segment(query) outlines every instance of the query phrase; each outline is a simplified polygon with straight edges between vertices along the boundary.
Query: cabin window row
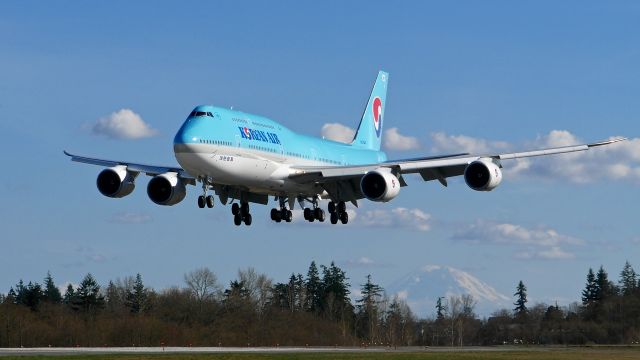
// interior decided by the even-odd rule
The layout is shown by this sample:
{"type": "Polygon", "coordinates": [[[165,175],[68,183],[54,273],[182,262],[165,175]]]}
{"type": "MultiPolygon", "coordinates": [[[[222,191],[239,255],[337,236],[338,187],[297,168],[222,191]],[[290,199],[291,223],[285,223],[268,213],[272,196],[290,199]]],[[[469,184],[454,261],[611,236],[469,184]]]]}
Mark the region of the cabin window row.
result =
{"type": "Polygon", "coordinates": [[[199,141],[200,143],[216,145],[232,146],[231,142],[228,141],[214,140],[200,139],[199,141]]]}

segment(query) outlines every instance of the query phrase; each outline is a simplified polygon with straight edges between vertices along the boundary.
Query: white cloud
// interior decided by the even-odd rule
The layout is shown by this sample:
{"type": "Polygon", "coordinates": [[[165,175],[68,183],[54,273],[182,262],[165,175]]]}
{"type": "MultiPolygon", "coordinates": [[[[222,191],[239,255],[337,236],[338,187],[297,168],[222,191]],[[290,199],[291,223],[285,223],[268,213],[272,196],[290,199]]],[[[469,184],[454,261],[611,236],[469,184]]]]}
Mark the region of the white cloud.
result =
{"type": "Polygon", "coordinates": [[[509,245],[523,249],[515,253],[515,257],[521,259],[548,259],[550,260],[571,259],[575,258],[575,255],[562,248],[580,246],[585,244],[584,240],[558,233],[556,230],[547,227],[529,228],[516,224],[488,222],[480,220],[453,235],[452,239],[479,244],[490,244],[509,245]]]}
{"type": "Polygon", "coordinates": [[[416,149],[420,148],[420,144],[417,138],[409,136],[401,135],[396,127],[394,127],[385,131],[383,139],[385,148],[389,150],[394,150],[403,151],[416,149]]]}
{"type": "Polygon", "coordinates": [[[384,267],[385,265],[379,263],[368,257],[364,256],[357,259],[352,259],[345,262],[344,262],[346,266],[353,267],[358,267],[362,268],[373,267],[384,267]]]}
{"type": "Polygon", "coordinates": [[[500,141],[490,141],[483,139],[470,137],[463,135],[448,135],[442,132],[431,133],[432,145],[432,151],[436,153],[455,153],[466,152],[472,154],[476,154],[480,155],[484,154],[488,154],[497,150],[504,150],[510,147],[508,143],[500,141]]]}
{"type": "Polygon", "coordinates": [[[401,300],[407,300],[409,296],[409,294],[408,290],[402,290],[398,292],[397,291],[396,296],[401,300]]]}
{"type": "Polygon", "coordinates": [[[322,126],[321,133],[322,137],[331,140],[346,143],[351,143],[354,137],[356,131],[353,129],[339,123],[327,123],[322,126]]]}
{"type": "Polygon", "coordinates": [[[105,117],[101,118],[93,125],[91,129],[94,134],[108,136],[106,137],[117,139],[137,139],[155,136],[158,134],[158,131],[152,128],[136,113],[129,109],[121,109],[105,117]]]}
{"type": "Polygon", "coordinates": [[[501,243],[522,245],[545,246],[557,246],[561,244],[578,245],[583,245],[584,241],[580,239],[560,234],[556,230],[545,227],[540,227],[532,229],[516,224],[504,223],[497,223],[480,220],[475,223],[468,226],[464,229],[454,234],[453,239],[468,241],[475,243],[484,243],[488,242],[495,243],[501,243]]]}
{"type": "MultiPolygon", "coordinates": [[[[640,183],[640,138],[634,138],[627,141],[602,147],[592,148],[586,151],[533,158],[503,161],[504,170],[507,177],[516,178],[564,179],[576,183],[586,183],[598,180],[614,180],[627,179],[640,183]]],[[[550,147],[558,147],[582,144],[586,142],[567,130],[553,130],[547,134],[517,146],[503,141],[493,141],[461,135],[454,136],[441,132],[431,134],[432,143],[432,150],[436,153],[447,153],[466,152],[479,155],[509,152],[520,150],[532,150],[550,147]]]]}
{"type": "Polygon", "coordinates": [[[365,226],[378,227],[398,227],[421,231],[426,231],[430,230],[431,224],[431,215],[417,208],[411,209],[400,207],[392,209],[385,209],[369,210],[360,215],[357,222],[365,226]]]}
{"type": "Polygon", "coordinates": [[[542,250],[534,250],[530,249],[526,251],[519,252],[515,254],[515,258],[528,260],[529,259],[540,259],[555,260],[572,259],[576,258],[574,254],[566,251],[557,246],[555,246],[548,249],[542,250]]]}
{"type": "Polygon", "coordinates": [[[152,217],[148,214],[140,213],[125,212],[123,213],[118,213],[113,215],[110,220],[111,222],[123,224],[142,224],[147,223],[152,221],[152,217]]]}

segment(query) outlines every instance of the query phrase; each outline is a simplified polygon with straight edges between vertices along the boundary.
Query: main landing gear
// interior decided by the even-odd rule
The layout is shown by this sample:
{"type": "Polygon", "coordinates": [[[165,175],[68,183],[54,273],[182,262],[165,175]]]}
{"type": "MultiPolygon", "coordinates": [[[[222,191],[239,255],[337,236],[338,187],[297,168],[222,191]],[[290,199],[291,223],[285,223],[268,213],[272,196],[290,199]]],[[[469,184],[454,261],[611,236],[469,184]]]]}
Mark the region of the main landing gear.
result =
{"type": "Polygon", "coordinates": [[[313,203],[313,208],[304,208],[304,219],[310,222],[314,222],[316,220],[323,222],[325,221],[325,211],[318,207],[318,203],[317,199],[314,199],[312,203],[313,203]]]}
{"type": "Polygon", "coordinates": [[[346,205],[343,200],[337,203],[337,204],[332,201],[328,205],[328,210],[330,214],[330,222],[333,224],[337,224],[339,220],[343,224],[347,224],[349,219],[348,218],[348,214],[346,211],[346,205]]]}
{"type": "Polygon", "coordinates": [[[286,208],[286,198],[280,196],[279,201],[279,208],[272,208],[270,214],[271,220],[275,221],[275,222],[279,223],[283,221],[288,222],[292,222],[292,211],[286,208]]]}
{"type": "Polygon", "coordinates": [[[231,209],[234,216],[234,224],[239,227],[243,221],[245,225],[249,226],[252,222],[252,217],[249,211],[249,204],[246,202],[242,202],[239,204],[234,202],[231,209]]]}

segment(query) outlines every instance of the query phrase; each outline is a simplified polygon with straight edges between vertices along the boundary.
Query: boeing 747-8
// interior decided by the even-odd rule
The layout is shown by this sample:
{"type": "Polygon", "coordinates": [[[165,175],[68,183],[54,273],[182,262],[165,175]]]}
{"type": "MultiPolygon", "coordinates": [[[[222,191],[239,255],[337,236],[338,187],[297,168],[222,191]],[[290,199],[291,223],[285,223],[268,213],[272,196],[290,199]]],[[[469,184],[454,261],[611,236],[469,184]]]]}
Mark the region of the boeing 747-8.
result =
{"type": "Polygon", "coordinates": [[[297,134],[279,123],[265,117],[208,105],[198,106],[191,112],[176,134],[173,146],[176,159],[180,166],[158,166],[92,158],[65,153],[74,161],[107,167],[97,177],[97,188],[106,197],[121,198],[133,192],[137,176],[141,173],[152,176],[147,187],[147,195],[156,204],[169,206],[177,204],[185,198],[187,185],[199,185],[203,190],[197,201],[199,208],[214,207],[214,193],[222,204],[230,203],[235,225],[252,224],[249,203],[268,204],[271,195],[278,204],[269,213],[274,222],[291,222],[296,200],[304,210],[304,218],[308,221],[325,221],[325,211],[319,207],[319,199],[328,199],[329,220],[332,224],[349,222],[346,203],[357,206],[360,199],[387,203],[398,196],[401,188],[407,185],[402,175],[416,173],[426,181],[436,180],[446,187],[448,178],[462,175],[469,188],[478,191],[491,191],[502,182],[502,160],[582,151],[624,140],[617,138],[595,143],[504,154],[473,154],[464,153],[389,161],[385,153],[380,150],[389,75],[381,70],[378,75],[353,140],[348,144],[297,134]]]}

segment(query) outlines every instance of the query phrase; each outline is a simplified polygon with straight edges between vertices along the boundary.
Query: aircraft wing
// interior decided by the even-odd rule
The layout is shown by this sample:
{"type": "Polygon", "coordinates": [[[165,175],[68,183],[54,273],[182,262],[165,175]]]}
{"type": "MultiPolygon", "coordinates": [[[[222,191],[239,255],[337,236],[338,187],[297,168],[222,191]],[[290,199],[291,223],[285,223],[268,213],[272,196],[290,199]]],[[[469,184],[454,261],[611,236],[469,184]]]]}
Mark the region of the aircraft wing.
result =
{"type": "Polygon", "coordinates": [[[368,172],[380,168],[389,168],[399,179],[401,186],[406,186],[406,182],[402,179],[401,174],[419,173],[425,181],[438,180],[442,185],[447,186],[446,178],[463,175],[468,164],[482,158],[489,158],[497,160],[505,160],[566,153],[584,151],[594,147],[607,145],[626,140],[626,138],[615,138],[608,140],[587,144],[543,149],[513,153],[480,155],[458,154],[428,158],[397,160],[376,164],[351,166],[305,167],[294,167],[290,179],[303,183],[316,183],[322,185],[332,197],[340,196],[353,202],[364,197],[360,192],[359,179],[368,172]]]}
{"type": "Polygon", "coordinates": [[[144,164],[140,164],[122,161],[110,160],[87,157],[72,154],[64,150],[64,154],[70,157],[72,161],[100,166],[111,167],[121,165],[126,166],[129,171],[141,173],[145,173],[146,175],[153,176],[169,172],[175,172],[181,178],[191,185],[195,185],[195,178],[190,175],[182,168],[174,166],[160,166],[144,164]]]}

